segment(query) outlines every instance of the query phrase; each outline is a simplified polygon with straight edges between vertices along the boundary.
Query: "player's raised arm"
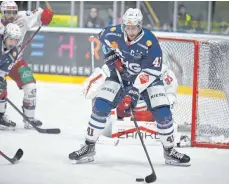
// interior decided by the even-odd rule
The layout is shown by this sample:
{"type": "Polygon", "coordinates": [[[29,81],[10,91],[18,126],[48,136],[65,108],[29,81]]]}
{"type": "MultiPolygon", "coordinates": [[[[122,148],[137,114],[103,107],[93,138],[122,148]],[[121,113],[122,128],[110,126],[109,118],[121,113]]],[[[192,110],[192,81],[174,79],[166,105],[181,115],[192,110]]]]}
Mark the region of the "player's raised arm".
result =
{"type": "Polygon", "coordinates": [[[39,26],[45,25],[49,25],[52,20],[53,16],[53,11],[47,8],[43,9],[39,7],[35,10],[31,11],[20,11],[18,12],[18,16],[23,19],[26,23],[26,27],[27,25],[28,29],[39,26]]]}

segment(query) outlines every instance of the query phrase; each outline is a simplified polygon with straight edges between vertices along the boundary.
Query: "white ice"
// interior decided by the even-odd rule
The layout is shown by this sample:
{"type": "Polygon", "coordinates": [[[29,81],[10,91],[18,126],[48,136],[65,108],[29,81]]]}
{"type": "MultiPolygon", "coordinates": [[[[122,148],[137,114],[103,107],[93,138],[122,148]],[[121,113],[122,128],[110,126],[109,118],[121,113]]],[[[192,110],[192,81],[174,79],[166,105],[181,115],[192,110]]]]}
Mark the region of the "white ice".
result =
{"type": "MultiPolygon", "coordinates": [[[[84,141],[84,130],[87,123],[90,112],[90,103],[84,100],[80,95],[79,86],[71,84],[52,84],[37,82],[37,93],[38,96],[36,117],[42,120],[44,124],[43,127],[47,127],[51,128],[58,127],[62,131],[60,135],[50,135],[40,134],[34,130],[24,130],[21,116],[8,105],[7,115],[12,119],[18,123],[15,131],[0,131],[0,150],[12,157],[18,148],[24,149],[24,155],[18,164],[14,165],[8,163],[4,158],[0,157],[0,184],[100,184],[130,184],[135,183],[136,177],[144,177],[152,172],[151,171],[140,143],[136,145],[128,145],[121,140],[118,146],[98,144],[96,148],[97,153],[95,162],[86,164],[72,164],[68,159],[68,154],[73,151],[79,148],[84,141]]],[[[163,157],[162,147],[157,144],[153,146],[148,145],[147,147],[157,174],[158,179],[155,183],[162,184],[214,184],[218,183],[223,184],[229,184],[229,150],[192,148],[182,148],[178,150],[188,154],[191,158],[192,167],[174,167],[165,165],[163,157]]],[[[18,92],[18,88],[13,81],[9,81],[8,86],[9,97],[19,108],[21,105],[23,91],[18,92]]]]}

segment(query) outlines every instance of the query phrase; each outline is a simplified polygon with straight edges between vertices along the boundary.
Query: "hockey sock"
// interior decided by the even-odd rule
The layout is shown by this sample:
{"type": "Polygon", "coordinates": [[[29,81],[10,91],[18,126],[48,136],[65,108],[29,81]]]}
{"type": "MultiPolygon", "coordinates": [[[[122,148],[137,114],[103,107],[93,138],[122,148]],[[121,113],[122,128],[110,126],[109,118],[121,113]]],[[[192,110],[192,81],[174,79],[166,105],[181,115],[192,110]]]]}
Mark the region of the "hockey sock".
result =
{"type": "Polygon", "coordinates": [[[169,148],[174,147],[174,129],[172,115],[170,110],[169,107],[165,106],[166,107],[161,107],[152,111],[153,114],[156,120],[157,124],[157,129],[159,137],[164,147],[165,148],[169,148]]]}
{"type": "Polygon", "coordinates": [[[89,121],[86,135],[86,140],[90,142],[96,142],[96,141],[102,133],[103,129],[104,130],[106,123],[106,117],[102,117],[95,115],[97,114],[92,113],[92,114],[89,121]]]}

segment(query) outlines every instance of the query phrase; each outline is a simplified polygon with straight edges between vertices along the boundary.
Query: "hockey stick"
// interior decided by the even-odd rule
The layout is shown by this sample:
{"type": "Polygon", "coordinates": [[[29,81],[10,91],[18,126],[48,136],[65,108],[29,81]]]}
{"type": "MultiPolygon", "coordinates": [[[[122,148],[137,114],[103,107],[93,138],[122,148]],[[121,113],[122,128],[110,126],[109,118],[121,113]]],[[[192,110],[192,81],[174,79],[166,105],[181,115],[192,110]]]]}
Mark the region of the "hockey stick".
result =
{"type": "MultiPolygon", "coordinates": [[[[151,168],[152,172],[151,174],[145,177],[146,184],[147,183],[155,182],[157,178],[155,171],[150,158],[146,147],[140,132],[136,119],[133,113],[133,109],[132,107],[130,108],[131,118],[132,118],[137,131],[139,137],[145,153],[148,161],[151,168]]],[[[116,71],[121,87],[121,88],[125,89],[120,73],[119,72],[117,68],[116,71]]],[[[136,178],[136,181],[141,181],[144,179],[140,178],[136,178]]]]}
{"type": "Polygon", "coordinates": [[[14,164],[18,162],[21,158],[23,155],[23,150],[19,148],[13,158],[10,158],[7,156],[1,151],[0,152],[1,157],[2,156],[11,163],[14,164]]]}
{"type": "Polygon", "coordinates": [[[23,50],[24,52],[24,50],[29,44],[40,30],[42,26],[39,26],[38,28],[33,34],[27,41],[23,46],[22,44],[21,51],[20,49],[18,56],[23,50]]]}
{"type": "Polygon", "coordinates": [[[58,134],[60,133],[60,129],[59,128],[45,129],[37,127],[34,123],[35,122],[30,121],[29,118],[24,115],[24,113],[23,113],[17,108],[15,104],[14,105],[12,101],[7,98],[6,97],[6,101],[20,114],[25,120],[29,122],[30,125],[32,125],[32,127],[40,133],[53,134],[58,134]]]}
{"type": "MultiPolygon", "coordinates": [[[[15,110],[21,115],[22,115],[25,120],[29,122],[29,125],[30,123],[33,127],[35,129],[40,133],[54,134],[58,134],[60,133],[60,129],[56,128],[52,129],[43,129],[38,127],[33,123],[35,122],[30,121],[29,118],[28,118],[12,103],[7,97],[6,100],[9,104],[10,103],[11,106],[14,107],[15,110]]],[[[35,36],[40,30],[42,26],[39,26],[39,27],[28,40],[21,48],[21,50],[20,50],[18,55],[26,48],[33,39],[35,36]]]]}

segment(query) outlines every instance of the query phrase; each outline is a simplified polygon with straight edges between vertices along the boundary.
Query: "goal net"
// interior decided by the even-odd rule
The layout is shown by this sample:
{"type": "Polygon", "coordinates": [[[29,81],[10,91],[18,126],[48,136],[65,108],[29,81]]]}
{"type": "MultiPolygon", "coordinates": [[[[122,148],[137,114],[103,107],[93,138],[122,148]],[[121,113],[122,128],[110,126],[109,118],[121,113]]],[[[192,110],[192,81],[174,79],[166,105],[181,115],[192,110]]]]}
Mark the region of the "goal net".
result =
{"type": "Polygon", "coordinates": [[[192,146],[205,147],[229,148],[229,41],[223,40],[208,40],[172,38],[158,37],[159,41],[163,51],[163,60],[169,64],[171,70],[175,73],[179,83],[178,96],[178,104],[176,104],[174,111],[174,119],[181,131],[187,131],[191,133],[192,146]]]}

